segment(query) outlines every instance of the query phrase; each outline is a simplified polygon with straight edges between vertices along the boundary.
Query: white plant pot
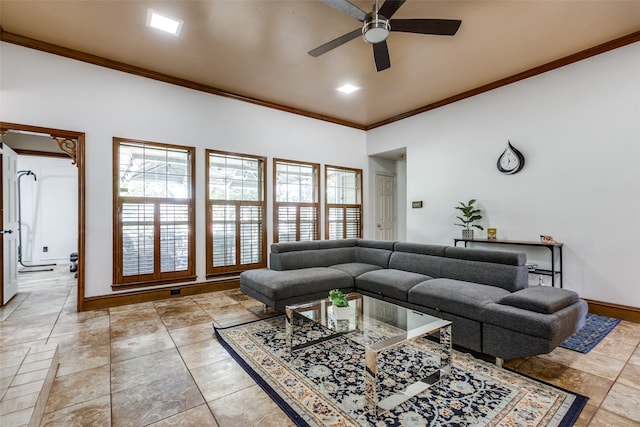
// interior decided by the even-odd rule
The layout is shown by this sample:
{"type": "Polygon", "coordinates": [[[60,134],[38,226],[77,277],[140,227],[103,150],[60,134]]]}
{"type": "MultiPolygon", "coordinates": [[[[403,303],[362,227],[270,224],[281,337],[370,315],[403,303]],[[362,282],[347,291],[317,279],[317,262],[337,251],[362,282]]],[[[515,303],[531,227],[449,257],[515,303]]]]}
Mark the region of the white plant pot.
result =
{"type": "Polygon", "coordinates": [[[333,315],[336,320],[349,320],[352,313],[351,307],[340,307],[332,306],[333,311],[333,315]]]}

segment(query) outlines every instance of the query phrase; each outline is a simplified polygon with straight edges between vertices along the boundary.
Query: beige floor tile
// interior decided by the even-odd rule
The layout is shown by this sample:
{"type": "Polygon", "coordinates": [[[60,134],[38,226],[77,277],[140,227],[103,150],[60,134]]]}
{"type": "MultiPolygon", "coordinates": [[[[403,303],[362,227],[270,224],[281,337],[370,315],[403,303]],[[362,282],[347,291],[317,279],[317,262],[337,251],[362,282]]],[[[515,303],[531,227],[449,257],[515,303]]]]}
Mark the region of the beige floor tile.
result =
{"type": "Polygon", "coordinates": [[[178,352],[176,349],[169,349],[163,351],[117,362],[111,364],[111,391],[112,393],[140,385],[144,385],[153,382],[166,376],[171,373],[175,373],[182,374],[187,373],[187,369],[178,352]]]}
{"type": "Polygon", "coordinates": [[[123,426],[127,427],[136,426],[144,426],[164,419],[205,403],[203,398],[191,376],[186,370],[163,370],[164,375],[155,376],[153,381],[146,380],[143,384],[138,383],[128,388],[112,393],[112,421],[114,427],[123,426]]]}
{"type": "Polygon", "coordinates": [[[629,343],[619,342],[614,338],[607,336],[591,350],[589,354],[594,353],[617,360],[626,361],[629,359],[636,346],[629,343]]]}
{"type": "Polygon", "coordinates": [[[214,419],[209,407],[206,405],[201,405],[155,423],[148,426],[150,427],[218,427],[218,425],[214,419]]]}
{"type": "Polygon", "coordinates": [[[623,370],[618,378],[617,383],[625,385],[636,389],[638,394],[640,394],[640,365],[628,363],[623,370]]]}
{"type": "Polygon", "coordinates": [[[157,304],[156,308],[161,318],[167,329],[172,330],[205,323],[211,323],[211,318],[207,313],[199,307],[197,303],[189,299],[182,299],[180,300],[169,300],[173,304],[168,304],[166,300],[157,304]]]}
{"type": "Polygon", "coordinates": [[[638,345],[629,360],[629,363],[634,363],[632,364],[640,365],[640,345],[638,345]]]}
{"type": "Polygon", "coordinates": [[[131,338],[136,336],[145,335],[156,333],[163,331],[166,329],[159,317],[156,318],[142,321],[132,322],[120,322],[117,324],[112,324],[110,329],[111,333],[111,340],[114,341],[131,338]]]}
{"type": "Polygon", "coordinates": [[[15,397],[12,399],[3,399],[0,403],[0,415],[6,415],[13,412],[17,412],[26,409],[30,408],[35,407],[39,394],[39,392],[32,393],[19,396],[15,397]]]}
{"type": "Polygon", "coordinates": [[[166,330],[161,330],[153,334],[141,335],[121,340],[111,342],[111,357],[112,363],[145,355],[169,349],[175,347],[174,343],[169,334],[166,330]]]}
{"type": "Polygon", "coordinates": [[[214,363],[196,368],[191,370],[192,375],[204,397],[207,402],[217,399],[255,385],[255,383],[249,375],[232,359],[228,358],[214,363]]]}
{"type": "Polygon", "coordinates": [[[109,328],[102,328],[63,335],[51,338],[50,342],[58,343],[59,347],[60,363],[58,370],[57,376],[62,376],[81,371],[108,365],[110,362],[109,328]]]}
{"type": "Polygon", "coordinates": [[[111,322],[112,326],[118,326],[124,324],[136,323],[141,322],[152,320],[158,320],[160,316],[153,305],[149,305],[151,306],[146,306],[137,310],[133,310],[119,311],[110,314],[111,322]]]}
{"type": "Polygon", "coordinates": [[[636,422],[627,418],[620,416],[610,412],[603,409],[598,409],[592,418],[591,422],[588,427],[638,427],[639,424],[636,422]]]}
{"type": "Polygon", "coordinates": [[[592,351],[587,354],[584,354],[559,347],[549,354],[537,356],[541,358],[551,360],[566,366],[576,369],[614,381],[618,376],[624,367],[626,359],[622,360],[614,359],[592,351]]]}
{"type": "Polygon", "coordinates": [[[14,412],[9,413],[5,415],[0,415],[0,425],[4,427],[5,426],[26,426],[30,421],[34,411],[33,408],[28,408],[20,411],[14,412]]]}
{"type": "Polygon", "coordinates": [[[110,325],[110,320],[108,315],[89,317],[78,320],[66,320],[57,322],[52,331],[50,336],[57,336],[75,332],[84,331],[93,329],[108,328],[110,325]]]}
{"type": "Polygon", "coordinates": [[[182,346],[208,340],[215,339],[212,322],[208,322],[188,327],[170,330],[169,332],[176,346],[182,346]]]}
{"type": "Polygon", "coordinates": [[[581,371],[541,357],[532,357],[517,367],[516,371],[532,377],[539,379],[585,396],[589,397],[592,404],[599,405],[604,399],[613,382],[604,378],[581,371]]]}
{"type": "Polygon", "coordinates": [[[110,366],[103,366],[98,368],[90,369],[63,376],[59,376],[54,380],[44,412],[50,412],[59,410],[65,407],[71,406],[101,397],[110,395],[110,366]]]}
{"type": "Polygon", "coordinates": [[[295,425],[288,417],[266,393],[257,385],[251,387],[210,402],[209,405],[213,412],[214,416],[220,427],[235,427],[239,426],[248,427],[287,427],[295,425]]]}
{"type": "Polygon", "coordinates": [[[231,357],[218,341],[211,339],[213,340],[202,341],[184,346],[178,347],[180,354],[186,365],[189,369],[193,369],[229,358],[231,357]]]}
{"type": "Polygon", "coordinates": [[[138,311],[148,309],[156,309],[152,302],[146,302],[142,303],[138,303],[113,307],[108,308],[110,314],[112,315],[129,311],[138,311]]]}
{"type": "Polygon", "coordinates": [[[204,294],[192,297],[193,301],[197,303],[202,309],[206,310],[210,310],[214,308],[227,306],[239,303],[234,299],[228,296],[221,293],[215,293],[213,294],[204,294]]]}
{"type": "Polygon", "coordinates": [[[635,323],[623,320],[610,332],[607,338],[615,340],[618,343],[626,344],[636,346],[640,343],[640,323],[635,323]]]}
{"type": "Polygon", "coordinates": [[[110,396],[103,396],[98,398],[87,401],[44,414],[41,427],[48,427],[75,426],[82,427],[86,426],[97,427],[111,427],[111,421],[110,396]]]}
{"type": "Polygon", "coordinates": [[[615,383],[602,403],[602,408],[608,411],[624,417],[626,417],[640,424],[640,394],[637,389],[621,384],[615,383]]]}

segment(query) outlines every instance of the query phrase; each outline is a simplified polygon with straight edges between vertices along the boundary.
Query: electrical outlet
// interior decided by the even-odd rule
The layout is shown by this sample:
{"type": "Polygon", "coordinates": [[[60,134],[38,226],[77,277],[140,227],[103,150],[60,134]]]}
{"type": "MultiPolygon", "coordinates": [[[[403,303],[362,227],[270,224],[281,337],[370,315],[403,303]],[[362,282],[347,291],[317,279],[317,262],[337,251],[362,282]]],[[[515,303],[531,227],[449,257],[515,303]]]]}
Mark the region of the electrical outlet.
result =
{"type": "Polygon", "coordinates": [[[44,253],[48,252],[48,246],[43,246],[42,252],[43,251],[44,253]]]}
{"type": "Polygon", "coordinates": [[[181,291],[180,289],[171,289],[170,291],[170,295],[179,295],[181,291]]]}

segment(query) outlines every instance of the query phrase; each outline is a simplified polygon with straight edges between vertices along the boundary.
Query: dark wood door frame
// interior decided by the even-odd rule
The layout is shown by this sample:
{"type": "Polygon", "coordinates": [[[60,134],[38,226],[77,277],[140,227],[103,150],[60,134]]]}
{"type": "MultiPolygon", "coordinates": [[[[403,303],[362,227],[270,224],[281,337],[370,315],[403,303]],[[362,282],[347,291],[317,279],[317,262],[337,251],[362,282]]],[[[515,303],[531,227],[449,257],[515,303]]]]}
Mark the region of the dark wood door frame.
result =
{"type": "MultiPolygon", "coordinates": [[[[77,312],[84,311],[85,299],[85,201],[85,134],[81,132],[70,131],[4,122],[0,122],[0,131],[24,131],[40,133],[49,135],[55,139],[72,140],[76,141],[75,154],[75,158],[71,154],[64,150],[73,159],[78,168],[78,177],[77,181],[78,189],[78,261],[77,302],[77,312]]],[[[0,301],[2,301],[2,296],[3,290],[0,285],[0,301]]],[[[0,272],[0,280],[3,279],[0,272]]],[[[2,220],[0,217],[0,227],[2,220]]]]}

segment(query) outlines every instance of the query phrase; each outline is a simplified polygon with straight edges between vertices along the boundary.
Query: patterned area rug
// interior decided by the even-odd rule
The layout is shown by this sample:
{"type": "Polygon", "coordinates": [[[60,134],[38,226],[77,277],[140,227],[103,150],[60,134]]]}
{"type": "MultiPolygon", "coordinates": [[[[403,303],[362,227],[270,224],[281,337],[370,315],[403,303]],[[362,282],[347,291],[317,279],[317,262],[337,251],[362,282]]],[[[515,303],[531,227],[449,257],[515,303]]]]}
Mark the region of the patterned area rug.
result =
{"type": "MultiPolygon", "coordinates": [[[[378,416],[371,410],[364,396],[364,348],[346,335],[305,347],[291,355],[285,345],[284,316],[216,330],[218,339],[236,360],[289,416],[299,426],[557,426],[572,426],[586,403],[586,398],[497,367],[462,353],[454,352],[452,372],[449,377],[392,410],[378,416]]],[[[428,366],[440,366],[434,351],[437,345],[427,339],[387,351],[379,368],[385,390],[380,395],[390,394],[388,389],[401,385],[414,376],[426,373],[410,372],[416,357],[429,358],[428,366]]],[[[311,326],[306,335],[314,339],[324,332],[311,326]]]]}
{"type": "Polygon", "coordinates": [[[606,337],[611,330],[621,321],[619,319],[596,315],[588,313],[586,317],[585,326],[562,343],[560,347],[583,353],[587,353],[593,349],[602,339],[606,337]]]}

